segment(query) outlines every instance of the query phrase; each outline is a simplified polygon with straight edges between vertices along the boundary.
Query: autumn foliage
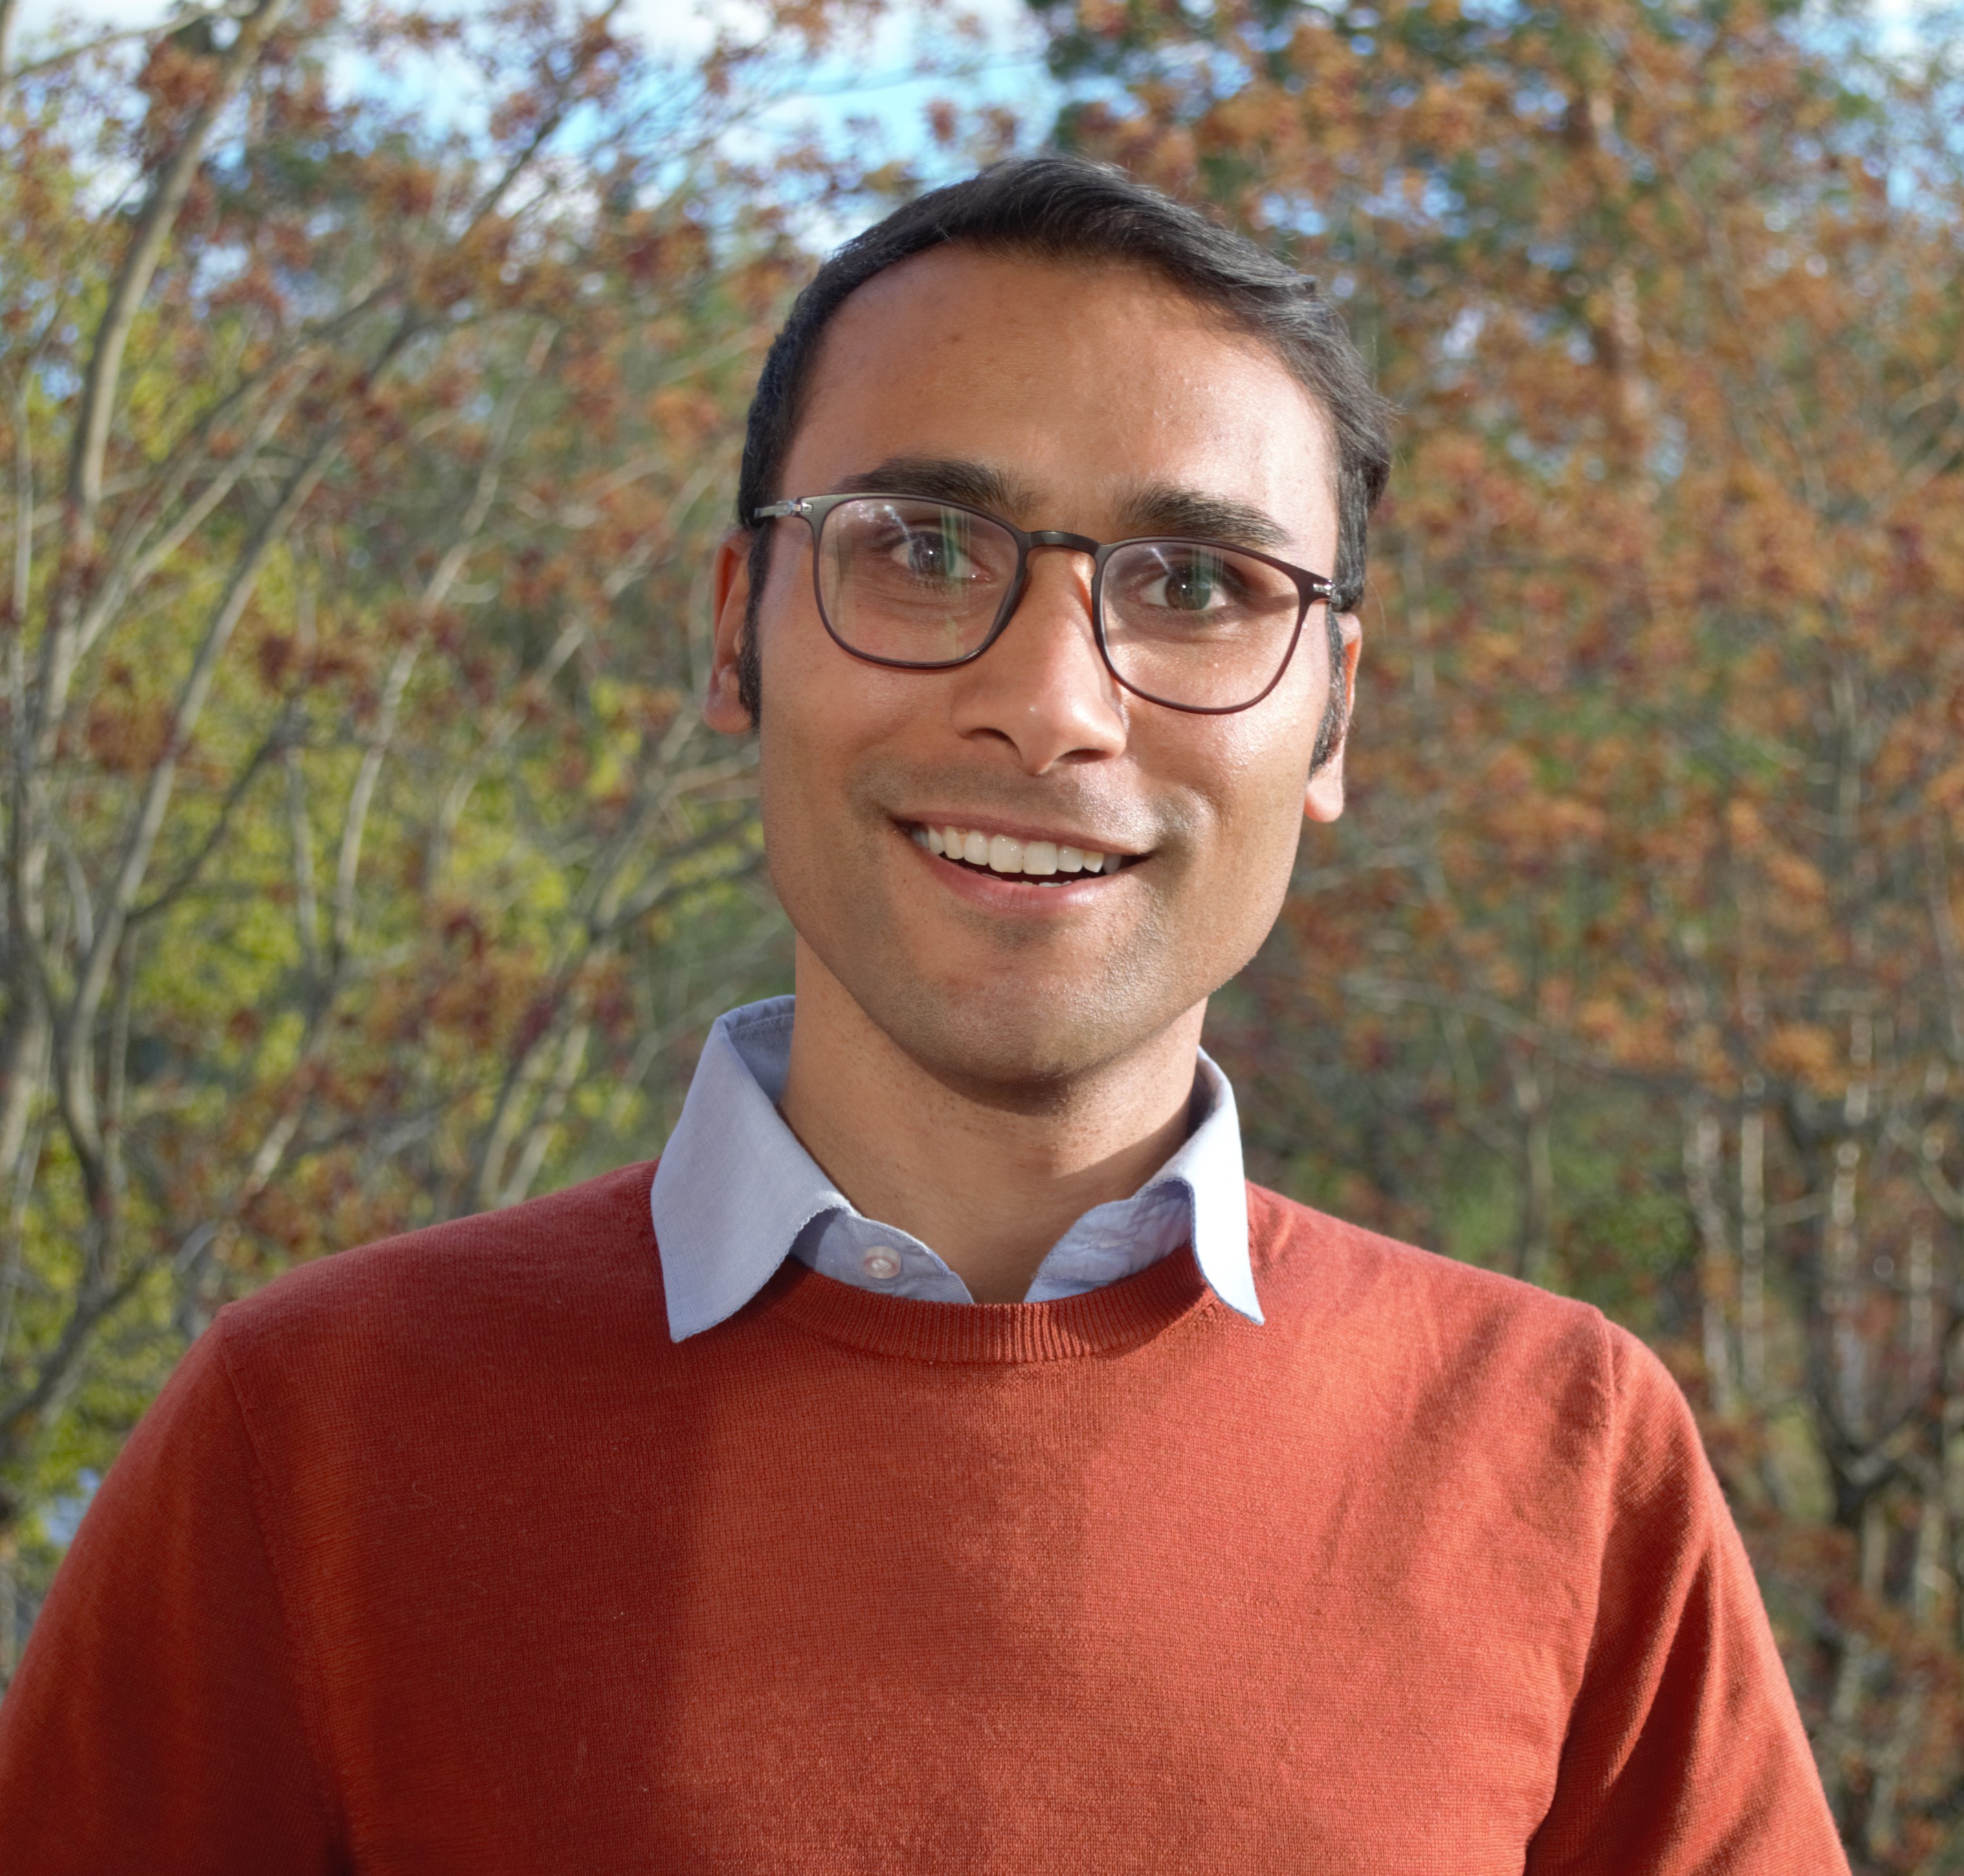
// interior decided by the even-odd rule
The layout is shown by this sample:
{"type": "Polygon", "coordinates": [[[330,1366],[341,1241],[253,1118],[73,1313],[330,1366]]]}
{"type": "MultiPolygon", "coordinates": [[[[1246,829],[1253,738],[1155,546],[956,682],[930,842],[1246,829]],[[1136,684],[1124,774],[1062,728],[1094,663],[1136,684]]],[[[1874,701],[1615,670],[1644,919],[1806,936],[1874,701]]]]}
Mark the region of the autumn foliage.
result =
{"type": "Polygon", "coordinates": [[[184,1345],[220,1304],[290,1262],[650,1152],[658,1143],[670,1050],[744,988],[781,939],[758,894],[747,749],[706,739],[692,706],[708,643],[700,581],[727,513],[738,421],[776,311],[804,262],[784,209],[823,206],[831,175],[791,152],[789,181],[769,188],[728,148],[733,131],[852,9],[797,8],[682,62],[657,60],[595,15],[531,3],[433,14],[258,4],[11,72],[0,123],[0,415],[5,887],[0,985],[0,1670],[16,1637],[13,1589],[52,1563],[43,1513],[104,1464],[184,1345]]]}
{"type": "MultiPolygon", "coordinates": [[[[1964,88],[1937,29],[1889,46],[1863,14],[1741,0],[1313,7],[1270,0],[1032,0],[1065,108],[1055,124],[969,109],[958,85],[929,115],[950,156],[1048,136],[1200,201],[1322,277],[1402,409],[1400,461],[1375,532],[1347,817],[1311,838],[1277,938],[1215,1008],[1211,1040],[1237,1078],[1256,1176],[1401,1235],[1591,1297],[1662,1347],[1690,1388],[1754,1551],[1831,1797],[1860,1868],[1936,1871],[1964,1855],[1964,88]]],[[[462,18],[258,5],[13,78],[0,123],[0,456],[7,874],[0,973],[0,1473],[25,1580],[47,1564],[39,1514],[107,1454],[210,1309],[286,1263],[425,1218],[501,1202],[648,1150],[705,1015],[770,979],[781,930],[756,893],[747,753],[701,740],[702,565],[733,485],[736,425],[763,342],[805,268],[814,207],[846,213],[865,176],[808,147],[739,162],[746,114],[863,8],[791,5],[685,64],[650,59],[612,21],[531,4],[462,18]],[[444,123],[409,94],[332,82],[351,57],[371,75],[435,59],[473,101],[444,123]]]]}

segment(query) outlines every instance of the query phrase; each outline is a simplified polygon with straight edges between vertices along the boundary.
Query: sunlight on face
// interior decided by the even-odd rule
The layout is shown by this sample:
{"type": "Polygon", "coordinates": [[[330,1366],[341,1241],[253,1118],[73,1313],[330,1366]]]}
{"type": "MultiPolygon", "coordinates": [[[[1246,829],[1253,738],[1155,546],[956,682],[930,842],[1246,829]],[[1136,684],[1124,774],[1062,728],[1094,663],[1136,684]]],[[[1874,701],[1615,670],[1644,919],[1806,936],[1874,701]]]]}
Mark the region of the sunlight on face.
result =
{"type": "MultiPolygon", "coordinates": [[[[814,599],[809,531],[782,523],[758,619],[763,675],[762,810],[771,877],[804,942],[871,1018],[913,1057],[951,1081],[1025,1085],[1060,1081],[1121,1057],[1200,1002],[1253,955],[1282,903],[1305,809],[1324,819],[1340,809],[1340,759],[1309,775],[1330,674],[1320,607],[1272,694],[1236,715],[1196,716],[1141,700],[1117,685],[1098,655],[1089,617],[1089,556],[1055,550],[1032,556],[1029,585],[1003,636],[974,663],[935,673],[891,671],[850,657],[826,634],[814,599]],[[986,851],[1090,849],[1123,857],[1097,880],[1012,885],[925,850],[914,836],[926,828],[973,829],[986,851]]],[[[1327,572],[1337,525],[1325,422],[1279,358],[1141,270],[1064,265],[950,248],[913,259],[859,288],[828,331],[783,484],[788,496],[861,486],[877,467],[971,479],[1009,521],[1111,540],[1153,531],[1141,518],[1170,511],[1240,518],[1279,557],[1327,572]]]]}

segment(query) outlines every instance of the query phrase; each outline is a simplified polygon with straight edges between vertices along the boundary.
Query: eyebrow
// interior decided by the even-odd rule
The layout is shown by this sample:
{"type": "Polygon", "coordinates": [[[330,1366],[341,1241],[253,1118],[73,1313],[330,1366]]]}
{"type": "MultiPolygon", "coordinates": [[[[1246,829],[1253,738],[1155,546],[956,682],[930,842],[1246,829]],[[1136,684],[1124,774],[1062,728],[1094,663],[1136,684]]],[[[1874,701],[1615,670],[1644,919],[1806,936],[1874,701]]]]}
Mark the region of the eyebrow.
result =
{"type": "Polygon", "coordinates": [[[1012,517],[1029,511],[1037,500],[1033,489],[994,467],[970,460],[900,456],[888,458],[871,468],[842,477],[831,492],[891,493],[960,503],[1012,517]]]}
{"type": "Polygon", "coordinates": [[[1173,485],[1153,483],[1134,492],[1123,505],[1122,513],[1128,533],[1162,534],[1199,538],[1270,551],[1288,547],[1291,535],[1273,517],[1254,505],[1173,485]]]}
{"type": "MultiPolygon", "coordinates": [[[[1120,538],[1162,534],[1202,539],[1272,551],[1288,547],[1291,534],[1272,515],[1252,505],[1173,484],[1154,483],[1137,488],[1120,505],[1120,538]]],[[[1027,515],[1038,505],[1038,495],[1031,485],[990,464],[964,460],[898,456],[840,479],[832,492],[886,492],[955,502],[1013,518],[1027,515]]]]}

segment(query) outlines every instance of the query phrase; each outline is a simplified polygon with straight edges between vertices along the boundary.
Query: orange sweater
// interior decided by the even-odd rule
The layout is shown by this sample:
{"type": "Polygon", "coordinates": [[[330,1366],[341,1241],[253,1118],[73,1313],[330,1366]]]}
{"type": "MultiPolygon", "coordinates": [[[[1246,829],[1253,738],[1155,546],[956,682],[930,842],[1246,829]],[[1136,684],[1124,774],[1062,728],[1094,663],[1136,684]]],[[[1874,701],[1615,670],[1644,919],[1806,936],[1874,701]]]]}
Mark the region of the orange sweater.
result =
{"type": "Polygon", "coordinates": [[[99,1492],[0,1711],[0,1864],[32,1876],[310,1872],[946,1871],[1548,1872],[1824,1872],[1845,1869],[1751,1575],[1683,1400],[1653,1357],[1593,1311],[1250,1192],[1260,1327],[1213,1299],[1184,1252],[1109,1289],[1052,1304],[962,1307],[869,1294],[790,1263],[736,1318],[679,1345],[666,1330],[642,1167],[545,1200],[314,1264],[228,1310],[191,1352],[99,1492]]]}

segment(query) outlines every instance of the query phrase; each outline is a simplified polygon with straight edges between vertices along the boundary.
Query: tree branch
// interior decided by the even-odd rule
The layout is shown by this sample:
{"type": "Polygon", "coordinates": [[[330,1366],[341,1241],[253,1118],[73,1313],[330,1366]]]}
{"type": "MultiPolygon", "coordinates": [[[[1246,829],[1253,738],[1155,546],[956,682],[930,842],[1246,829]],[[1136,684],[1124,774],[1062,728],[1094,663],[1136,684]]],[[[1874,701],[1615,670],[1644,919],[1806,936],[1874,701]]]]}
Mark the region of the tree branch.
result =
{"type": "Polygon", "coordinates": [[[393,739],[400,704],[425,639],[428,622],[464,569],[489,515],[499,483],[503,459],[518,408],[557,335],[557,326],[542,322],[496,415],[473,495],[454,537],[419,598],[416,633],[399,652],[385,682],[375,733],[365,750],[350,797],[338,858],[330,938],[331,969],[336,969],[351,951],[355,940],[355,896],[366,824],[382,766],[393,739]]]}
{"type": "Polygon", "coordinates": [[[75,1377],[97,1326],[132,1295],[146,1272],[140,1263],[112,1285],[85,1287],[71,1310],[60,1336],[30,1384],[0,1402],[0,1467],[11,1464],[25,1448],[43,1413],[63,1393],[75,1377]]]}
{"type": "Polygon", "coordinates": [[[0,107],[3,107],[17,82],[116,45],[181,30],[185,26],[198,21],[234,17],[234,9],[226,5],[209,7],[188,6],[172,13],[164,22],[105,32],[10,68],[7,59],[18,0],[0,0],[0,107]]]}
{"type": "Polygon", "coordinates": [[[124,839],[122,857],[59,1030],[58,1047],[64,1114],[79,1153],[87,1158],[100,1153],[100,1143],[88,1082],[89,1043],[113,957],[132,912],[175,787],[177,771],[200,719],[220,662],[269,557],[286,534],[340,447],[339,437],[332,431],[319,438],[310,457],[293,472],[277,505],[266,518],[236,564],[194,657],[177,706],[163,754],[152,772],[138,811],[124,839]]]}
{"type": "Polygon", "coordinates": [[[130,909],[129,923],[136,926],[166,909],[194,884],[205,864],[221,844],[235,812],[262,766],[274,755],[291,749],[294,710],[291,703],[238,771],[221,803],[217,816],[197,849],[174,877],[149,900],[130,909]]]}
{"type": "Polygon", "coordinates": [[[243,85],[269,36],[287,11],[290,0],[262,0],[240,20],[232,43],[220,59],[217,81],[156,176],[111,289],[91,347],[77,418],[68,482],[79,534],[85,537],[91,529],[101,492],[102,470],[124,354],[133,322],[219,115],[243,85]]]}

